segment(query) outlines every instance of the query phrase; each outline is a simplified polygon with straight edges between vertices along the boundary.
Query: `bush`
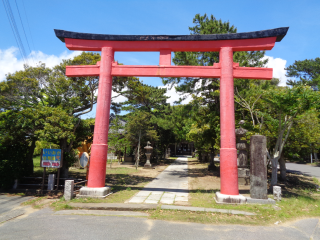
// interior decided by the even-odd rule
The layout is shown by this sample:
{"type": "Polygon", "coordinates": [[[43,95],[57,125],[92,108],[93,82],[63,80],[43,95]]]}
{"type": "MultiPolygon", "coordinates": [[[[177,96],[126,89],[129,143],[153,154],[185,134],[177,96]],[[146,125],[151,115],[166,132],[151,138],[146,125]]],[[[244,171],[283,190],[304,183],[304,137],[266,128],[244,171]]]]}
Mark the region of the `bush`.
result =
{"type": "Polygon", "coordinates": [[[4,189],[8,189],[12,188],[15,179],[22,177],[26,172],[27,161],[26,161],[29,148],[28,147],[27,143],[20,143],[7,146],[0,146],[0,188],[4,189]]]}

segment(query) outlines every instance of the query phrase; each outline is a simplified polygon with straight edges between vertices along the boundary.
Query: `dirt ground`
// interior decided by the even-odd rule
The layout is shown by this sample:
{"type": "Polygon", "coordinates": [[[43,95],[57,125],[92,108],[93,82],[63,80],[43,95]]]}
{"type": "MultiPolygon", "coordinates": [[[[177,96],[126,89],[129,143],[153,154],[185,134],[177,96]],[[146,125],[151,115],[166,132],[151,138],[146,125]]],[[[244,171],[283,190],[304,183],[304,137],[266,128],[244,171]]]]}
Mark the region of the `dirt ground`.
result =
{"type": "MultiPolygon", "coordinates": [[[[205,190],[209,191],[210,190],[214,190],[216,191],[220,189],[220,173],[219,164],[216,163],[217,167],[216,170],[212,171],[208,171],[208,163],[201,163],[197,160],[193,158],[189,159],[188,163],[189,175],[189,189],[192,190],[205,190]]],[[[240,194],[249,194],[250,186],[250,184],[246,185],[245,184],[240,182],[239,186],[239,190],[240,194]]]]}
{"type": "MultiPolygon", "coordinates": [[[[162,160],[162,162],[158,164],[152,164],[153,168],[151,169],[144,169],[143,167],[139,166],[138,171],[135,171],[136,168],[135,165],[128,165],[116,162],[112,163],[112,169],[127,168],[129,171],[129,175],[136,176],[152,178],[156,178],[158,174],[162,172],[165,169],[172,163],[173,163],[175,159],[171,158],[173,159],[170,159],[162,160]]],[[[108,175],[108,170],[110,170],[110,166],[108,163],[107,168],[107,173],[108,175]]]]}
{"type": "MultiPolygon", "coordinates": [[[[220,171],[218,163],[216,171],[208,171],[208,163],[201,163],[195,159],[189,159],[188,163],[189,173],[189,189],[194,191],[199,190],[215,190],[215,191],[220,189],[220,171]]],[[[306,176],[287,173],[287,179],[284,183],[279,179],[278,184],[282,189],[282,194],[287,195],[297,195],[297,192],[302,190],[307,191],[311,189],[315,188],[315,183],[313,178],[306,176]]],[[[239,182],[239,193],[245,196],[249,196],[250,192],[250,183],[247,185],[245,185],[243,180],[243,182],[239,182]]],[[[271,169],[268,172],[268,178],[271,179],[271,169]]],[[[312,194],[320,199],[320,191],[319,194],[312,194]]]]}

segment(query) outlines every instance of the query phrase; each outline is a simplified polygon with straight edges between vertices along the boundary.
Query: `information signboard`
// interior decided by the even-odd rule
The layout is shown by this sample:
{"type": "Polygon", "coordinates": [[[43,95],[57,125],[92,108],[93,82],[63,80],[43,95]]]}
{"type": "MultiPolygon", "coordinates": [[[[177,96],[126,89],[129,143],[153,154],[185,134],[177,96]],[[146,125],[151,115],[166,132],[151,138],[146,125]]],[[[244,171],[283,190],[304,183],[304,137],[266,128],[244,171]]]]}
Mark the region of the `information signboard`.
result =
{"type": "Polygon", "coordinates": [[[61,168],[62,166],[62,158],[61,149],[42,149],[41,160],[41,167],[56,168],[61,168]]]}

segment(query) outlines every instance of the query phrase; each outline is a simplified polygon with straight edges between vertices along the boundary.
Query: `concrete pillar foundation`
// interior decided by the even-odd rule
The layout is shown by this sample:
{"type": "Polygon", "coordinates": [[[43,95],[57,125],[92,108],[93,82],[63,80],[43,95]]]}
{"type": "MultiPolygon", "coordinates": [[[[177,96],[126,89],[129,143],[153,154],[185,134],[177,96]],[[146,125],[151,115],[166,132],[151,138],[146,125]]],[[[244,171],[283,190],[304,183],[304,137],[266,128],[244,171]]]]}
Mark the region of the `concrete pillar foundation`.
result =
{"type": "Polygon", "coordinates": [[[216,192],[215,199],[215,201],[219,204],[243,204],[247,202],[246,197],[245,197],[242,195],[231,195],[221,194],[220,192],[216,192]]]}
{"type": "Polygon", "coordinates": [[[94,198],[104,198],[111,192],[111,188],[106,186],[106,187],[95,188],[87,187],[83,187],[80,189],[80,193],[77,196],[77,197],[82,198],[89,198],[87,197],[94,198]]]}

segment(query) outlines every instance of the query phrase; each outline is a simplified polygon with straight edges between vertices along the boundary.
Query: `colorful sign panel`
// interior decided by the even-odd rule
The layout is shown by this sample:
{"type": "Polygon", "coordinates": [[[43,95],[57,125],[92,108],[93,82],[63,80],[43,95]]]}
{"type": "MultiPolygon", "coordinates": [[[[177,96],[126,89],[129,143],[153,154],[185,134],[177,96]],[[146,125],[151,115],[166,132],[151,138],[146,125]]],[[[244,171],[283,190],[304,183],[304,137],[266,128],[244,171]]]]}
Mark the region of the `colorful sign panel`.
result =
{"type": "Polygon", "coordinates": [[[62,166],[62,162],[61,160],[62,156],[61,155],[61,149],[44,149],[42,150],[41,167],[55,168],[59,168],[62,166]]]}

